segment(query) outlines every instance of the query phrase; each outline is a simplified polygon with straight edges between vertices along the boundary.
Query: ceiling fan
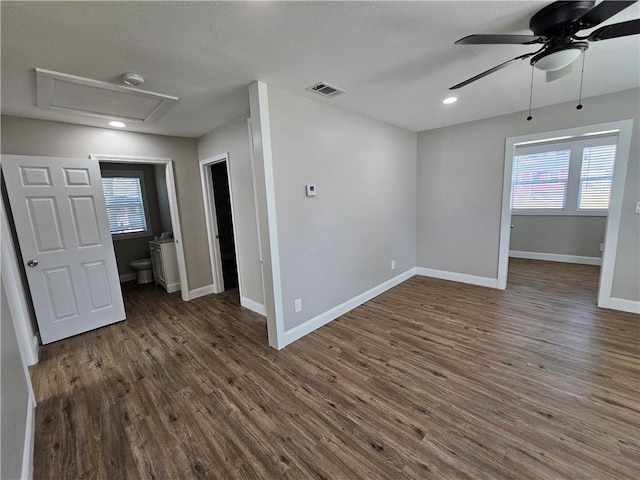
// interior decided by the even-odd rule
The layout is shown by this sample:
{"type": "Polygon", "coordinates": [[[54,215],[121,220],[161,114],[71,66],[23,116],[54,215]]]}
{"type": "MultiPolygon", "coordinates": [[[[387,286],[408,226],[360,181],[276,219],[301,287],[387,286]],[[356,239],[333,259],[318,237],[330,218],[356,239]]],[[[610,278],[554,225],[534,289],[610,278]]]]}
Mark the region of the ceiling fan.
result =
{"type": "Polygon", "coordinates": [[[547,72],[547,82],[561,77],[569,71],[571,65],[589,46],[589,42],[599,41],[631,35],[640,34],[640,19],[627,21],[603,26],[585,36],[576,35],[579,31],[595,27],[638,1],[603,1],[595,6],[595,0],[581,0],[579,1],[557,1],[543,8],[531,17],[529,25],[534,35],[475,34],[467,36],[454,43],[459,45],[502,44],[543,45],[538,50],[518,56],[453,86],[450,90],[458,89],[480,79],[505,67],[517,60],[523,60],[531,57],[530,64],[534,67],[547,72]]]}

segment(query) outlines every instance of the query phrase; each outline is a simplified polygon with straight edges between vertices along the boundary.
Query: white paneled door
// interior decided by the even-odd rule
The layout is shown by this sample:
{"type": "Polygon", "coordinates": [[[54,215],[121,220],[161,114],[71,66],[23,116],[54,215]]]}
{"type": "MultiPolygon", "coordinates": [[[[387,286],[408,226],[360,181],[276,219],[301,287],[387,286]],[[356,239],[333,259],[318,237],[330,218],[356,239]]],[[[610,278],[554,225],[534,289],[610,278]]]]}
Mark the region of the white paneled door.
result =
{"type": "Polygon", "coordinates": [[[96,159],[79,159],[2,155],[2,165],[9,199],[42,341],[46,344],[126,319],[103,193],[99,165],[96,159]]]}

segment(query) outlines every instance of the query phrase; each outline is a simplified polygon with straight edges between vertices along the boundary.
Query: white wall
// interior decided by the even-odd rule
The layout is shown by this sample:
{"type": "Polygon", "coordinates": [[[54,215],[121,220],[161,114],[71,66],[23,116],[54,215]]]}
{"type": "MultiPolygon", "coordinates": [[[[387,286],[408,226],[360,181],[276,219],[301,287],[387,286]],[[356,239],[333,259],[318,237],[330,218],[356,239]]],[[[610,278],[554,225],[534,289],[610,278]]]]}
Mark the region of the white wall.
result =
{"type": "Polygon", "coordinates": [[[259,256],[257,222],[249,146],[249,138],[247,122],[247,116],[243,116],[211,131],[198,139],[197,145],[199,159],[204,160],[223,153],[228,153],[229,173],[232,186],[233,205],[235,218],[238,267],[242,283],[242,293],[244,297],[264,306],[261,268],[259,256]]]}
{"type": "Polygon", "coordinates": [[[636,201],[640,200],[638,131],[640,90],[636,89],[613,94],[585,99],[583,110],[576,110],[574,101],[533,110],[533,121],[528,122],[523,112],[422,132],[418,135],[418,169],[417,266],[427,268],[497,279],[499,236],[503,177],[505,138],[516,136],[625,119],[634,119],[634,128],[625,191],[625,196],[615,272],[613,296],[637,301],[640,294],[640,279],[638,275],[640,216],[633,214],[636,201]]]}
{"type": "Polygon", "coordinates": [[[137,133],[2,115],[2,139],[1,150],[3,154],[31,155],[86,158],[91,154],[99,154],[171,158],[174,162],[178,207],[180,216],[189,290],[212,284],[210,268],[203,268],[208,257],[208,248],[204,218],[204,211],[200,186],[196,139],[191,138],[173,137],[137,133]]]}
{"type": "Polygon", "coordinates": [[[278,237],[284,331],[288,331],[383,283],[415,266],[416,173],[417,135],[412,132],[272,87],[268,87],[268,100],[278,237]],[[305,184],[316,184],[318,196],[311,198],[305,197],[305,184]],[[294,299],[302,299],[303,310],[297,314],[294,310],[294,299]],[[392,259],[396,262],[395,270],[390,269],[392,259]]]}

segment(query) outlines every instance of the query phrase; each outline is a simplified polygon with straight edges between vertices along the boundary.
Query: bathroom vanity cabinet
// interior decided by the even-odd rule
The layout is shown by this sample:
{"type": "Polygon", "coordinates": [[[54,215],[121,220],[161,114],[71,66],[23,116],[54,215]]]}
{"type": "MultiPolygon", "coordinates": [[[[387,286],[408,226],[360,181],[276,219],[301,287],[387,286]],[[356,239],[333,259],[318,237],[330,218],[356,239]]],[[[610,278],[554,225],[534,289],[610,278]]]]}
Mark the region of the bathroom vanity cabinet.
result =
{"type": "Polygon", "coordinates": [[[172,239],[168,241],[164,240],[153,241],[149,242],[151,256],[153,269],[154,281],[156,285],[161,285],[169,294],[180,290],[180,283],[175,241],[172,239]]]}

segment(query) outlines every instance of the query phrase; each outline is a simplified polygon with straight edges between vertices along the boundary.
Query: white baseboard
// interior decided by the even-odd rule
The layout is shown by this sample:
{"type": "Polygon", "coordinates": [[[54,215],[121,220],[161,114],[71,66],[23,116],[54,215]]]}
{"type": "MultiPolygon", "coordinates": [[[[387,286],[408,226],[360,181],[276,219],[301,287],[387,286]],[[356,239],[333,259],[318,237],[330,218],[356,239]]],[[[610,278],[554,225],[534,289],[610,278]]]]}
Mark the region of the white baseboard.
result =
{"type": "Polygon", "coordinates": [[[34,397],[30,394],[28,398],[28,408],[26,422],[22,464],[21,479],[31,479],[33,475],[34,442],[35,438],[35,413],[36,405],[34,397]]]}
{"type": "Polygon", "coordinates": [[[167,293],[173,293],[181,290],[181,286],[179,281],[175,283],[168,284],[167,283],[166,288],[167,293]]]}
{"type": "Polygon", "coordinates": [[[257,302],[246,297],[241,297],[240,304],[244,307],[263,316],[266,316],[266,308],[264,305],[257,302]]]}
{"type": "Polygon", "coordinates": [[[622,311],[631,313],[640,314],[640,301],[636,301],[614,297],[611,297],[602,302],[598,304],[599,307],[622,311]]]}
{"type": "Polygon", "coordinates": [[[518,258],[548,261],[592,265],[601,265],[602,261],[601,257],[594,257],[571,255],[521,251],[509,250],[509,257],[518,258]]]}
{"type": "Polygon", "coordinates": [[[121,283],[127,282],[129,281],[136,280],[137,278],[137,273],[133,272],[135,273],[130,273],[119,275],[120,284],[121,283]]]}
{"type": "Polygon", "coordinates": [[[214,285],[213,284],[198,288],[189,291],[189,300],[191,300],[207,295],[214,293],[215,293],[214,285]]]}
{"type": "Polygon", "coordinates": [[[418,275],[453,281],[475,285],[492,288],[498,288],[498,282],[497,278],[484,277],[454,272],[445,271],[427,268],[416,267],[416,274],[418,275]]]}
{"type": "Polygon", "coordinates": [[[413,268],[363,293],[321,314],[290,330],[284,332],[284,340],[282,348],[291,343],[306,335],[368,301],[383,293],[393,287],[405,281],[415,275],[415,270],[413,268]]]}
{"type": "Polygon", "coordinates": [[[38,336],[34,335],[32,339],[33,351],[35,356],[34,363],[29,364],[29,366],[34,365],[39,362],[39,345],[40,345],[38,336]]]}

